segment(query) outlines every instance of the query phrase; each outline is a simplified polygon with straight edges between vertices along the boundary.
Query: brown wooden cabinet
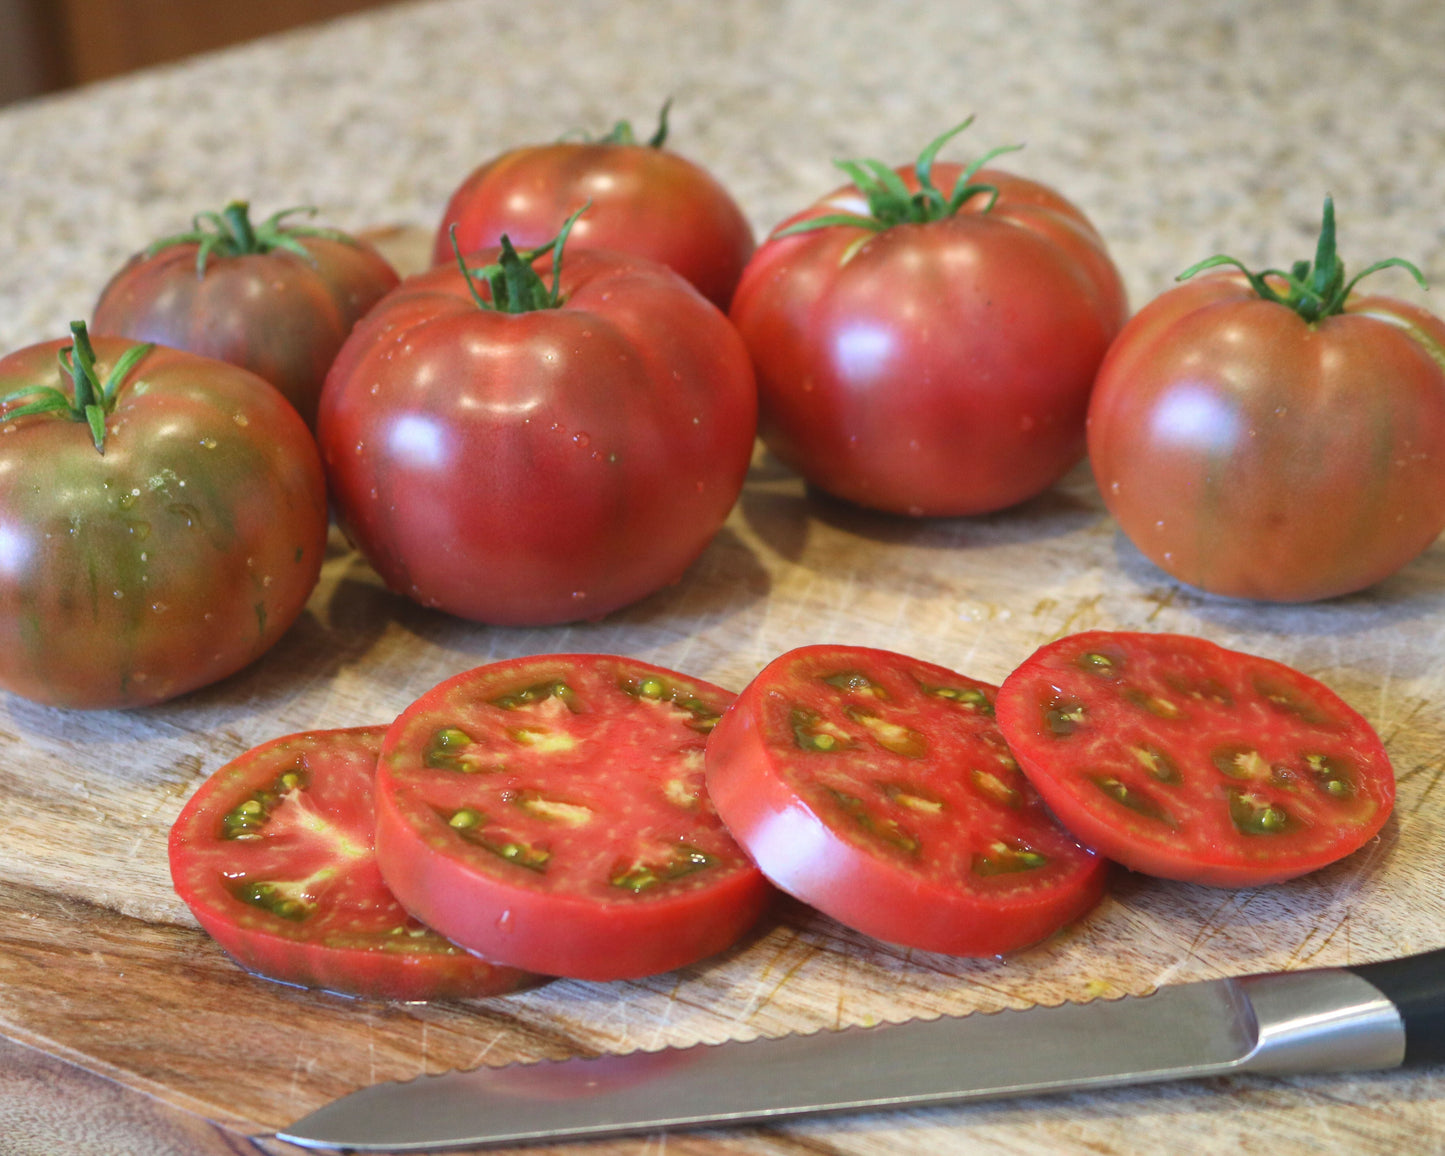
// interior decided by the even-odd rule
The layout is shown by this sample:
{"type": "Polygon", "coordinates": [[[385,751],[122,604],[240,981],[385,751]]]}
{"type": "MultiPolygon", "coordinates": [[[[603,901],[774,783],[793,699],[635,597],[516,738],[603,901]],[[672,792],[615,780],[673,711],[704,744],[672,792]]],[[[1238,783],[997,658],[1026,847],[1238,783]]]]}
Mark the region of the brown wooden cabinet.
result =
{"type": "Polygon", "coordinates": [[[248,0],[240,4],[208,0],[0,0],[0,104],[37,94],[108,77],[310,23],[389,3],[395,0],[248,0]]]}

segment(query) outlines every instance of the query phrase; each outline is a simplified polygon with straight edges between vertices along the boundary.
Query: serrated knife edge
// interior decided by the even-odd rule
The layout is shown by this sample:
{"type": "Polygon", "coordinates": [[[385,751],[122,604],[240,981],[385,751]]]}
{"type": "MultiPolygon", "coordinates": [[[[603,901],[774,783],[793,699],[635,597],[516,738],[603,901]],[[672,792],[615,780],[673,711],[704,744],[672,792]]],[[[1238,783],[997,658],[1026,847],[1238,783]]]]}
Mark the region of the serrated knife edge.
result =
{"type": "MultiPolygon", "coordinates": [[[[1272,1074],[1390,1068],[1407,1061],[1407,1029],[1396,991],[1382,991],[1373,969],[1402,968],[1415,980],[1445,973],[1445,950],[1391,963],[1206,981],[1163,988],[1149,995],[917,1020],[806,1034],[446,1073],[365,1088],[325,1106],[277,1135],[294,1144],[369,1152],[404,1152],[602,1137],[710,1125],[755,1123],[799,1116],[936,1104],[1249,1072],[1272,1074]]],[[[1428,1015],[1440,1015],[1437,985],[1423,995],[1428,1015]]]]}

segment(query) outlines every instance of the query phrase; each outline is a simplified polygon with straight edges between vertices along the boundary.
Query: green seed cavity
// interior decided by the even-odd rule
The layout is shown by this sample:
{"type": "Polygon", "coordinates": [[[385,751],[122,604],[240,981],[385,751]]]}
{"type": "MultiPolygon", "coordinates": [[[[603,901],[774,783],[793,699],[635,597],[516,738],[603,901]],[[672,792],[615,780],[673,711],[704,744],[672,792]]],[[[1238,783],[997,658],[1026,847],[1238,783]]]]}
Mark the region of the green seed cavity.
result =
{"type": "Polygon", "coordinates": [[[609,878],[610,885],[638,894],[668,882],[677,880],[715,866],[718,861],[715,857],[693,846],[682,844],[662,863],[650,863],[640,859],[616,866],[609,878]]]}
{"type": "Polygon", "coordinates": [[[1100,776],[1091,779],[1095,786],[1105,795],[1116,803],[1144,817],[1174,828],[1177,824],[1168,811],[1144,793],[1129,786],[1119,779],[1111,776],[1100,776]]]}
{"type": "Polygon", "coordinates": [[[994,842],[985,854],[975,854],[972,859],[971,868],[974,874],[984,877],[1015,873],[1042,868],[1050,862],[1047,856],[1020,843],[1010,844],[1003,842],[994,842]]]}
{"type": "Polygon", "coordinates": [[[1229,810],[1231,819],[1237,829],[1244,835],[1266,835],[1282,833],[1291,826],[1291,818],[1283,808],[1258,795],[1232,789],[1229,799],[1229,810]]]}

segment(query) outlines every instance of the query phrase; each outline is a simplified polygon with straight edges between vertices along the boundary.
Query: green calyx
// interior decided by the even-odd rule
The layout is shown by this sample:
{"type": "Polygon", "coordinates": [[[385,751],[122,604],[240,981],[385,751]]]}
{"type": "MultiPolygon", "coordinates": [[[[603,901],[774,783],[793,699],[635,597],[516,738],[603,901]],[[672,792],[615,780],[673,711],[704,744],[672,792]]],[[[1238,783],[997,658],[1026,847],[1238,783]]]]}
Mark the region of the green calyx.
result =
{"type": "Polygon", "coordinates": [[[1324,202],[1323,219],[1314,262],[1303,260],[1295,262],[1290,271],[1267,269],[1260,272],[1251,271],[1236,258],[1221,254],[1197,263],[1178,275],[1176,281],[1184,281],[1207,269],[1228,266],[1238,269],[1247,279],[1252,288],[1262,299],[1286,306],[1310,323],[1341,313],[1356,284],[1365,277],[1388,267],[1398,267],[1408,270],[1423,289],[1428,287],[1425,277],[1415,265],[1403,258],[1391,258],[1374,263],[1347,281],[1344,265],[1337,255],[1334,204],[1331,196],[1327,195],[1324,202]],[[1271,277],[1284,283],[1283,291],[1270,282],[1271,277]]]}
{"type": "Polygon", "coordinates": [[[590,207],[590,200],[568,218],[555,238],[537,248],[519,252],[505,233],[500,240],[501,252],[497,261],[477,270],[469,269],[456,239],[456,225],[452,225],[449,233],[453,250],[472,297],[478,308],[489,311],[517,314],[559,307],[562,303],[560,277],[565,243],[578,218],[590,207]],[[533,261],[549,252],[552,256],[551,286],[533,269],[533,261]],[[479,289],[478,281],[487,283],[490,296],[484,296],[479,289]]]}
{"type": "MultiPolygon", "coordinates": [[[[623,119],[616,122],[610,132],[600,137],[583,136],[583,140],[587,143],[632,145],[638,143],[631,124],[628,120],[623,119]]],[[[658,149],[662,148],[668,133],[668,119],[672,98],[668,97],[662,106],[659,117],[659,124],[652,136],[645,142],[647,147],[658,149]]]]}
{"type": "Polygon", "coordinates": [[[848,175],[868,200],[868,215],[849,213],[827,214],[800,222],[779,231],[776,236],[785,236],[839,225],[879,232],[900,224],[911,223],[922,224],[955,216],[969,200],[981,196],[989,198],[980,212],[989,213],[998,198],[997,186],[974,180],[979,170],[999,155],[1020,149],[1021,145],[1000,146],[989,151],[970,164],[961,174],[950,191],[941,190],[933,182],[932,171],[937,155],[948,142],[972,124],[971,117],[932,140],[918,156],[913,169],[919,186],[918,191],[910,191],[894,169],[874,159],[834,161],[835,165],[848,175]]]}
{"type": "Polygon", "coordinates": [[[63,347],[57,354],[61,371],[73,383],[70,397],[57,386],[30,386],[0,397],[0,420],[8,421],[38,413],[50,413],[88,425],[95,448],[103,455],[106,430],[106,417],[114,409],[120,385],[138,364],[153,348],[152,344],[136,345],[127,350],[116,362],[103,383],[99,378],[94,350],[84,321],[71,322],[73,344],[63,347]],[[12,410],[6,408],[11,402],[26,397],[35,399],[12,410]]]}
{"type": "Polygon", "coordinates": [[[286,218],[299,213],[314,215],[318,210],[310,206],[296,206],[274,213],[258,225],[253,225],[249,217],[249,204],[244,201],[232,201],[219,213],[212,212],[200,213],[193,217],[190,231],[162,238],[145,250],[147,258],[174,245],[195,243],[199,245],[196,261],[197,276],[203,276],[209,259],[213,255],[224,258],[266,253],[278,249],[288,251],[314,265],[315,257],[296,239],[300,237],[319,237],[354,244],[353,238],[336,230],[296,224],[284,224],[286,218]]]}

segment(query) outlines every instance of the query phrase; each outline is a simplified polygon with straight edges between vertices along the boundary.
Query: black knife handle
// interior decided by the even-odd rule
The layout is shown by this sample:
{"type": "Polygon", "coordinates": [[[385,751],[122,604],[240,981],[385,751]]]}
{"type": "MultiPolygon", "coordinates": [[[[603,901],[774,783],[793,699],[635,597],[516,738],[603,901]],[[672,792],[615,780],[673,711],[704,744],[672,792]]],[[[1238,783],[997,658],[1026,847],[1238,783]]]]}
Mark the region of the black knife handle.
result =
{"type": "Polygon", "coordinates": [[[1406,1040],[1405,1065],[1419,1065],[1445,1061],[1445,948],[1398,959],[1350,967],[1346,969],[1375,987],[1395,1005],[1404,1024],[1406,1040]]]}

